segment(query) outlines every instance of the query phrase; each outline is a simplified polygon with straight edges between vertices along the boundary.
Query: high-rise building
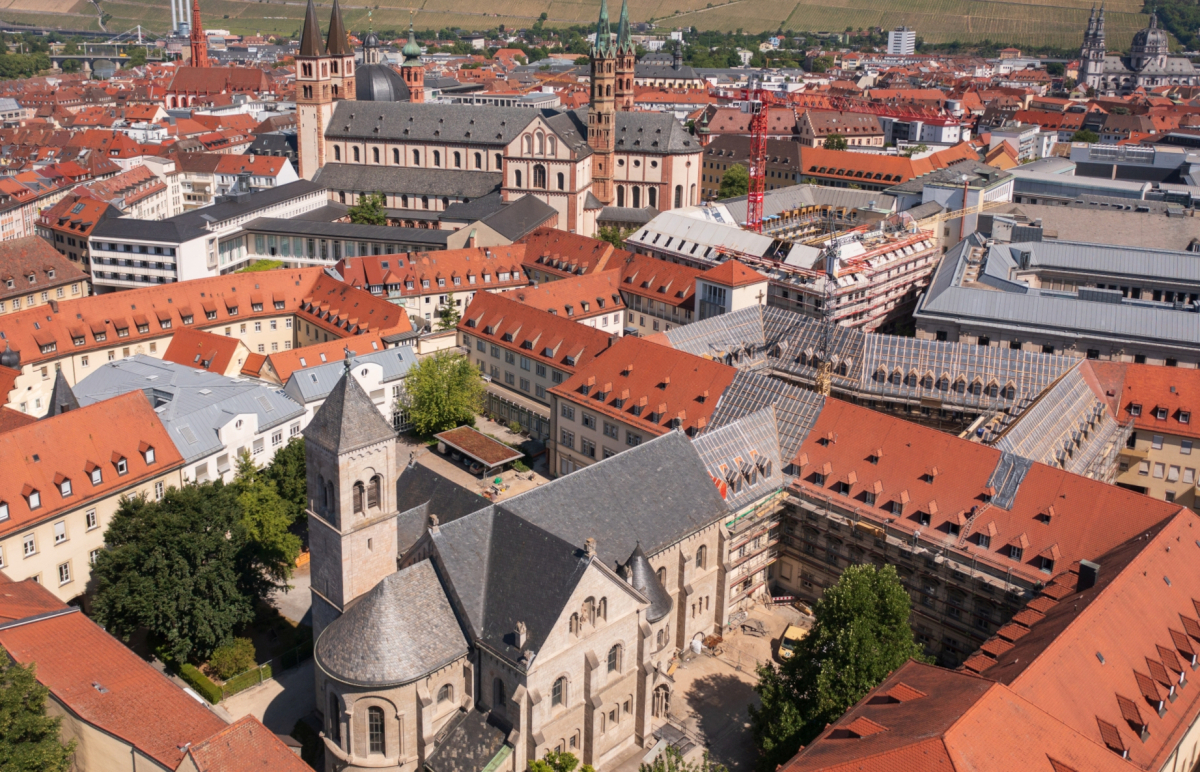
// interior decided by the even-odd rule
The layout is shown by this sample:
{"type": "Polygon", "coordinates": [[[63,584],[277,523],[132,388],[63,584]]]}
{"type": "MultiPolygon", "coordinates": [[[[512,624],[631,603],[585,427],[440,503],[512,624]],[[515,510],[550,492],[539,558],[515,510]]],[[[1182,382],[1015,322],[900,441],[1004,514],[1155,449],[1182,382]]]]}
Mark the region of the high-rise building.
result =
{"type": "Polygon", "coordinates": [[[910,55],[914,54],[916,45],[916,32],[912,29],[905,26],[896,28],[888,32],[888,46],[887,50],[889,55],[910,55]]]}

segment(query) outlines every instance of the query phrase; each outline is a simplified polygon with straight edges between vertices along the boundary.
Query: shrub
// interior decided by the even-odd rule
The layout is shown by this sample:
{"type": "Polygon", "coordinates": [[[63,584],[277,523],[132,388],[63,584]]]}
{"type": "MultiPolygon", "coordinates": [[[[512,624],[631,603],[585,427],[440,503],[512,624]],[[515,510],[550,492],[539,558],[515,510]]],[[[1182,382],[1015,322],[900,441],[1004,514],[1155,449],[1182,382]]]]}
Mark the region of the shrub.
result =
{"type": "Polygon", "coordinates": [[[251,640],[247,638],[236,638],[229,644],[217,647],[213,652],[208,663],[221,679],[226,680],[236,675],[252,668],[257,664],[255,658],[255,649],[251,640]]]}
{"type": "Polygon", "coordinates": [[[520,423],[516,421],[511,421],[507,424],[507,428],[511,433],[519,434],[522,430],[520,423]]]}
{"type": "Polygon", "coordinates": [[[513,469],[518,472],[528,472],[531,468],[521,460],[517,460],[513,462],[513,469]]]}
{"type": "Polygon", "coordinates": [[[195,667],[185,663],[180,668],[180,677],[197,691],[200,695],[213,704],[218,704],[222,698],[222,690],[195,667]]]}

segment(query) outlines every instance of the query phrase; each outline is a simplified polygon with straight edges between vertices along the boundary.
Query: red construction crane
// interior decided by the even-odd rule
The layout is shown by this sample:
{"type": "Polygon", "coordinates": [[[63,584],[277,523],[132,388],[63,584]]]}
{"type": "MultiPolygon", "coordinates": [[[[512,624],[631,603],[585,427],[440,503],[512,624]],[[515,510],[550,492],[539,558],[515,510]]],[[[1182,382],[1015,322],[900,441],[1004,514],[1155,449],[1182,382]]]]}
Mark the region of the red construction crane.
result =
{"type": "Polygon", "coordinates": [[[759,81],[753,80],[748,89],[740,90],[742,95],[741,110],[750,116],[749,126],[751,135],[747,217],[745,227],[759,233],[762,229],[767,139],[769,124],[769,107],[774,106],[787,106],[786,102],[778,98],[775,93],[762,88],[759,81]]]}

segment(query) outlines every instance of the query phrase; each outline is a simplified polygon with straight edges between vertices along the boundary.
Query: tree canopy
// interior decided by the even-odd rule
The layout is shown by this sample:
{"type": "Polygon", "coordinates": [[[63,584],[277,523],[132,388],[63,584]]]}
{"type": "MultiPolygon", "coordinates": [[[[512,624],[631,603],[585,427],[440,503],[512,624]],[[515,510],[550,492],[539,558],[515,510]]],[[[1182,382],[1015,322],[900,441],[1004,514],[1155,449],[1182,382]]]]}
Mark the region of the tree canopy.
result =
{"type": "Polygon", "coordinates": [[[65,772],[72,768],[72,758],[76,745],[74,740],[65,746],[59,741],[60,718],[47,716],[45,712],[45,700],[49,690],[36,681],[35,665],[24,666],[12,660],[6,651],[0,648],[0,770],[7,772],[65,772]]]}
{"type": "Polygon", "coordinates": [[[168,489],[162,501],[150,501],[138,495],[123,500],[104,535],[107,548],[97,555],[93,573],[96,580],[95,619],[125,641],[142,626],[165,642],[167,648],[178,661],[206,658],[215,648],[230,641],[234,631],[254,619],[256,602],[264,599],[287,576],[291,566],[285,564],[291,542],[279,531],[283,508],[256,486],[237,482],[228,486],[219,481],[168,489]],[[263,509],[247,513],[247,504],[263,509]]]}
{"type": "Polygon", "coordinates": [[[423,435],[438,433],[473,421],[475,416],[482,408],[484,386],[481,375],[465,355],[447,352],[440,352],[418,361],[405,378],[406,405],[414,430],[423,435]]]}
{"type": "Polygon", "coordinates": [[[709,754],[706,750],[701,760],[696,762],[686,762],[679,750],[674,745],[668,745],[650,764],[642,763],[639,768],[639,772],[729,772],[725,766],[710,760],[709,754]]]}
{"type": "MultiPolygon", "coordinates": [[[[283,585],[290,577],[301,547],[301,539],[288,529],[296,519],[292,503],[280,496],[273,480],[257,468],[249,453],[244,452],[239,456],[237,474],[233,484],[237,492],[237,500],[242,509],[241,522],[246,532],[248,547],[244,557],[250,558],[250,567],[260,566],[276,587],[283,585]]],[[[257,588],[252,591],[256,596],[263,596],[274,587],[268,587],[261,593],[257,588]]]]}
{"type": "Polygon", "coordinates": [[[846,150],[848,146],[848,142],[843,135],[836,133],[832,133],[827,135],[823,143],[824,149],[837,150],[846,150]]]}
{"type": "Polygon", "coordinates": [[[749,178],[747,168],[740,164],[734,164],[726,170],[719,187],[718,198],[723,199],[747,195],[749,186],[749,178]]]}
{"type": "Polygon", "coordinates": [[[759,772],[771,772],[819,734],[826,725],[834,721],[909,658],[926,661],[920,645],[914,639],[909,625],[910,599],[893,566],[856,565],[847,568],[835,585],[826,590],[814,610],[815,622],[807,637],[801,641],[793,656],[778,669],[769,663],[758,669],[759,682],[755,687],[763,706],[750,708],[752,731],[760,751],[759,772]]]}
{"type": "Polygon", "coordinates": [[[600,227],[595,237],[600,240],[608,242],[618,249],[623,249],[625,240],[633,231],[629,229],[623,229],[616,225],[607,225],[600,227]]]}
{"type": "MultiPolygon", "coordinates": [[[[541,759],[534,759],[529,762],[529,772],[572,772],[579,764],[578,759],[572,754],[568,752],[550,751],[541,759]]],[[[593,766],[584,764],[579,772],[595,772],[593,766]]]]}
{"type": "Polygon", "coordinates": [[[456,327],[461,318],[461,314],[456,307],[455,302],[454,293],[450,292],[446,297],[446,301],[443,305],[439,312],[439,317],[442,329],[452,329],[456,327]]]}
{"type": "Polygon", "coordinates": [[[348,211],[351,223],[367,225],[387,225],[387,217],[385,208],[386,198],[382,192],[362,194],[359,198],[359,202],[351,207],[348,211]]]}
{"type": "Polygon", "coordinates": [[[1099,137],[1095,132],[1085,129],[1079,129],[1071,137],[1071,142],[1082,142],[1094,144],[1099,142],[1099,137]]]}
{"type": "Polygon", "coordinates": [[[289,440],[287,444],[278,450],[271,462],[261,472],[266,478],[273,482],[278,493],[290,506],[293,520],[299,520],[305,517],[307,505],[307,479],[305,461],[305,445],[302,437],[296,436],[289,440]]]}

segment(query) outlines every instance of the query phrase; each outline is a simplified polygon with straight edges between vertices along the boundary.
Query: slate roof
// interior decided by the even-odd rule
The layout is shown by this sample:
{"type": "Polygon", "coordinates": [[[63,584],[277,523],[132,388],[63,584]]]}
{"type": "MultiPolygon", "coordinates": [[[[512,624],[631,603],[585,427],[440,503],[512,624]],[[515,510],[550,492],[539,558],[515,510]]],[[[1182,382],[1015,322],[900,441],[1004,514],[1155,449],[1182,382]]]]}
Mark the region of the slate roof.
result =
{"type": "Polygon", "coordinates": [[[437,249],[445,249],[451,231],[429,228],[415,228],[367,225],[349,223],[311,220],[306,218],[283,219],[279,218],[258,218],[247,223],[243,227],[248,232],[321,237],[339,240],[379,242],[388,245],[398,244],[403,247],[411,245],[437,249]]]}
{"type": "Polygon", "coordinates": [[[785,465],[791,460],[811,429],[825,403],[825,398],[813,391],[760,373],[743,371],[738,374],[722,396],[712,417],[709,433],[737,422],[744,417],[771,408],[776,427],[778,445],[782,461],[785,465]]]}
{"type": "Polygon", "coordinates": [[[320,668],[341,681],[357,686],[385,686],[409,683],[445,666],[468,653],[468,645],[432,564],[425,560],[385,577],[323,632],[316,644],[315,655],[320,668]]]}
{"type": "Polygon", "coordinates": [[[403,167],[342,163],[328,163],[318,171],[313,181],[332,190],[363,191],[379,191],[390,194],[426,195],[478,199],[499,190],[503,175],[498,173],[437,168],[403,167]]]}
{"type": "Polygon", "coordinates": [[[453,203],[442,212],[441,220],[467,223],[477,221],[497,212],[506,205],[499,190],[495,190],[482,197],[474,198],[469,201],[460,203],[453,203]]]}
{"type": "Polygon", "coordinates": [[[378,443],[394,441],[396,436],[395,430],[380,413],[356,379],[345,372],[303,432],[305,438],[334,453],[345,453],[378,443]]]}
{"type": "Polygon", "coordinates": [[[217,453],[225,446],[219,435],[219,430],[240,415],[255,414],[259,432],[302,416],[304,410],[281,391],[251,381],[236,379],[139,354],[104,364],[74,387],[82,407],[140,390],[151,404],[186,463],[217,453]]]}
{"type": "Polygon", "coordinates": [[[648,622],[655,623],[669,614],[673,605],[673,600],[658,580],[654,570],[639,543],[622,568],[621,573],[628,583],[650,600],[650,605],[646,610],[646,618],[648,622]]]}
{"type": "Polygon", "coordinates": [[[440,524],[447,524],[487,507],[488,501],[473,491],[458,484],[421,464],[411,463],[402,471],[397,481],[398,523],[398,553],[402,555],[423,536],[428,528],[430,515],[436,515],[440,524]]]}
{"type": "Polygon", "coordinates": [[[693,441],[696,450],[731,510],[736,511],[774,491],[784,488],[791,479],[783,473],[789,459],[782,455],[774,410],[769,406],[711,431],[693,441]]]}
{"type": "Polygon", "coordinates": [[[541,226],[546,225],[549,220],[557,215],[558,211],[532,194],[527,194],[492,214],[485,217],[480,221],[511,241],[517,241],[541,226]]]}
{"type": "Polygon", "coordinates": [[[61,370],[57,369],[48,411],[45,417],[47,418],[77,409],[81,406],[61,370]]]}
{"type": "Polygon", "coordinates": [[[507,732],[495,722],[491,713],[475,710],[468,710],[451,719],[440,740],[425,761],[425,767],[433,772],[481,772],[504,749],[507,732]]]}
{"type": "MultiPolygon", "coordinates": [[[[541,111],[524,108],[490,107],[483,109],[470,105],[398,102],[373,102],[366,104],[353,101],[340,101],[335,104],[334,113],[326,129],[326,137],[332,140],[359,138],[374,141],[409,142],[435,142],[449,144],[490,146],[510,143],[517,138],[541,111]]],[[[363,167],[368,168],[397,168],[393,167],[363,167]]]]}

